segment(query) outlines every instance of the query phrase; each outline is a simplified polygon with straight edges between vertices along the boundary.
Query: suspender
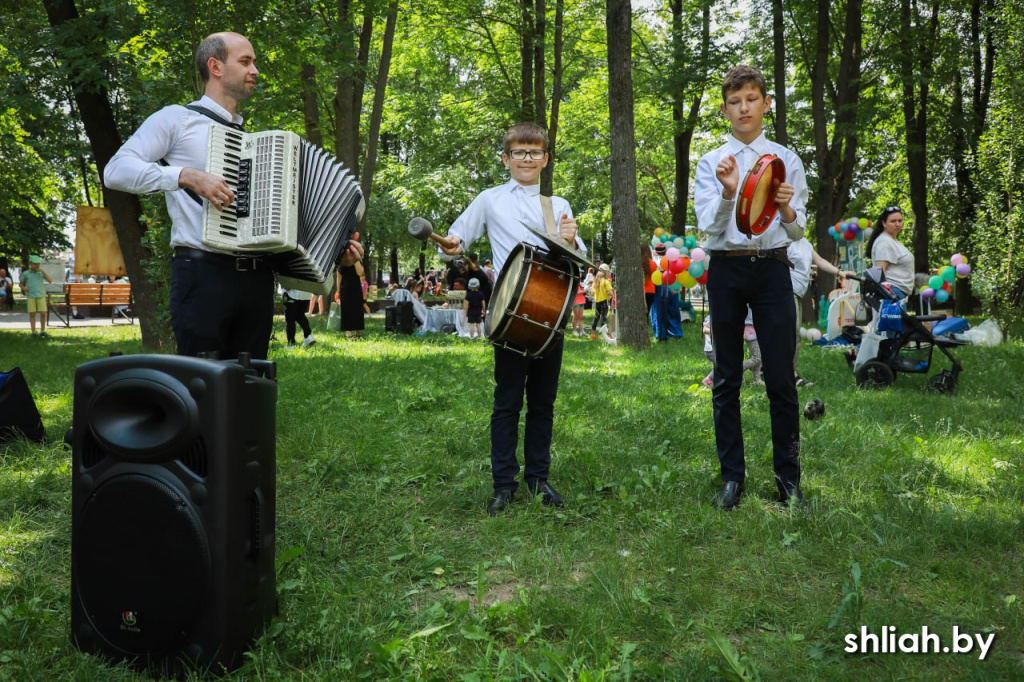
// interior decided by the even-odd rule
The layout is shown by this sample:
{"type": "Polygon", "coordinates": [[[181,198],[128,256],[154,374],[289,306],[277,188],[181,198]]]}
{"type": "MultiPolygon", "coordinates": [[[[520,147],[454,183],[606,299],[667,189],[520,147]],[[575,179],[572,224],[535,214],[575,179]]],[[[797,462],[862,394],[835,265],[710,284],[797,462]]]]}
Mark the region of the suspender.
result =
{"type": "MultiPolygon", "coordinates": [[[[186,108],[209,118],[220,124],[244,132],[244,128],[241,124],[237,124],[226,120],[210,110],[202,106],[195,104],[188,104],[186,108]]],[[[185,188],[185,191],[197,204],[202,205],[202,199],[191,189],[185,188]]],[[[160,159],[159,163],[164,166],[171,165],[164,159],[160,159]]]]}

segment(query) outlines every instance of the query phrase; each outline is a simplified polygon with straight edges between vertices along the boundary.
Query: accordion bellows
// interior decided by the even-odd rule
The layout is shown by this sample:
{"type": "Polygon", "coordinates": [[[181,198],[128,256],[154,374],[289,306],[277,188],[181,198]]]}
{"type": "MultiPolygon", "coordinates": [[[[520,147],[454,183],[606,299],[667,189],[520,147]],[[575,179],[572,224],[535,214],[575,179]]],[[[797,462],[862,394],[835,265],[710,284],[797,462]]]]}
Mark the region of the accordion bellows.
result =
{"type": "Polygon", "coordinates": [[[235,193],[235,202],[220,212],[207,202],[204,206],[202,242],[209,247],[242,255],[260,255],[270,264],[282,286],[320,294],[329,293],[336,265],[365,209],[365,202],[353,174],[330,154],[288,131],[248,133],[217,125],[210,127],[207,162],[207,170],[224,178],[235,193]]]}

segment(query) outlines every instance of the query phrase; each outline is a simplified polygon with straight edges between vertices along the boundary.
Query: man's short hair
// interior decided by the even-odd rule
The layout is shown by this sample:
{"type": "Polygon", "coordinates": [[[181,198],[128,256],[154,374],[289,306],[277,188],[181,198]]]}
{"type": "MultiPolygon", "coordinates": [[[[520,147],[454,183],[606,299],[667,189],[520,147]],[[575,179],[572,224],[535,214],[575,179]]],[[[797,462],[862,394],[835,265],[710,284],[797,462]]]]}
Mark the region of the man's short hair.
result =
{"type": "Polygon", "coordinates": [[[722,87],[723,102],[727,99],[729,93],[737,90],[748,84],[753,84],[757,86],[763,97],[767,97],[767,85],[763,74],[759,69],[745,64],[741,64],[736,66],[729,70],[724,79],[722,87]]]}
{"type": "Polygon", "coordinates": [[[204,83],[209,80],[210,74],[208,66],[208,62],[210,58],[215,58],[222,62],[226,62],[228,58],[228,49],[225,42],[220,34],[212,34],[202,41],[197,48],[195,52],[195,65],[204,83]]]}
{"type": "Polygon", "coordinates": [[[503,141],[504,153],[508,154],[514,144],[533,144],[542,146],[545,151],[548,150],[549,144],[548,134],[544,128],[535,122],[521,122],[512,126],[505,135],[503,141]]]}

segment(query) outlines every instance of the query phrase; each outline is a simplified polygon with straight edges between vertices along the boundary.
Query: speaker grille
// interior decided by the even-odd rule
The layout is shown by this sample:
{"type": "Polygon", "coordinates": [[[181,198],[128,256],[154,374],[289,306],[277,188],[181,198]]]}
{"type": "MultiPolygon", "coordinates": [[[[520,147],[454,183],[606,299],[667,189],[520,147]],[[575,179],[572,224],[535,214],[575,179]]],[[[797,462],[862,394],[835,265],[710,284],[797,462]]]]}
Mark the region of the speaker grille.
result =
{"type": "Polygon", "coordinates": [[[179,460],[185,467],[201,478],[205,478],[208,473],[208,455],[204,440],[201,436],[195,440],[192,445],[179,460]]]}
{"type": "Polygon", "coordinates": [[[114,477],[96,488],[83,507],[73,549],[76,556],[73,575],[78,597],[93,629],[114,650],[130,655],[152,655],[174,651],[181,647],[206,606],[211,576],[211,558],[208,538],[198,514],[190,502],[166,481],[159,479],[164,473],[154,469],[154,475],[128,474],[114,477]]]}
{"type": "Polygon", "coordinates": [[[90,430],[87,430],[83,439],[81,462],[84,468],[88,468],[93,466],[100,462],[106,455],[106,454],[92,434],[90,430]]]}
{"type": "Polygon", "coordinates": [[[250,495],[250,549],[248,555],[251,559],[258,556],[260,552],[262,543],[262,513],[260,497],[256,490],[250,495]]]}

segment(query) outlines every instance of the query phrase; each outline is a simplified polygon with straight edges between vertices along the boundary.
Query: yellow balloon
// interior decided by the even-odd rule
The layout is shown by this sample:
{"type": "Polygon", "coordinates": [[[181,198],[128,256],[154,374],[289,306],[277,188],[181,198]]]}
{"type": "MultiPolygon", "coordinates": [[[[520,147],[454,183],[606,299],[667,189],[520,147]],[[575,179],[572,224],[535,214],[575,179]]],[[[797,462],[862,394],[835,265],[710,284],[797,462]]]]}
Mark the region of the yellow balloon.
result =
{"type": "Polygon", "coordinates": [[[965,256],[963,256],[962,259],[962,263],[964,264],[968,264],[968,258],[965,256]]]}
{"type": "Polygon", "coordinates": [[[679,277],[679,281],[680,281],[683,287],[689,289],[696,285],[697,282],[695,278],[687,272],[684,271],[679,277]]]}
{"type": "Polygon", "coordinates": [[[655,229],[654,234],[656,237],[660,237],[665,233],[664,229],[659,227],[655,229]]]}
{"type": "Polygon", "coordinates": [[[663,283],[661,271],[657,271],[652,273],[651,277],[652,281],[656,286],[660,286],[663,283]]]}

